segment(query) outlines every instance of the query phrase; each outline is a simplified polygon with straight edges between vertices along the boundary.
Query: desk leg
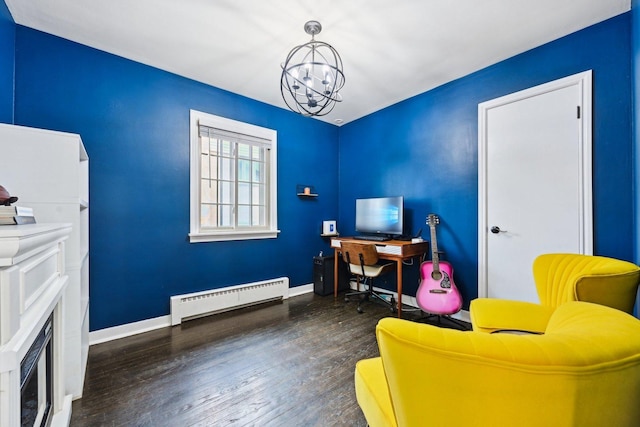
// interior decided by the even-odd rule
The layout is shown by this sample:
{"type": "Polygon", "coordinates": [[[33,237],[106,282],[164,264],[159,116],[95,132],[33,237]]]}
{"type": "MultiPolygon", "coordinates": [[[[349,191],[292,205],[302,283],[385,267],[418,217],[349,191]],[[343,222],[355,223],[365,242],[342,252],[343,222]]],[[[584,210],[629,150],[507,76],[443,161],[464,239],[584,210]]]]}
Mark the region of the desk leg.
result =
{"type": "Polygon", "coordinates": [[[402,270],[403,264],[402,259],[398,259],[397,262],[397,294],[398,292],[397,301],[398,306],[397,311],[397,317],[401,319],[402,313],[402,278],[403,274],[402,270]]]}
{"type": "Polygon", "coordinates": [[[337,298],[338,294],[338,282],[339,278],[338,265],[338,260],[339,252],[338,248],[335,248],[334,251],[334,298],[337,298]]]}

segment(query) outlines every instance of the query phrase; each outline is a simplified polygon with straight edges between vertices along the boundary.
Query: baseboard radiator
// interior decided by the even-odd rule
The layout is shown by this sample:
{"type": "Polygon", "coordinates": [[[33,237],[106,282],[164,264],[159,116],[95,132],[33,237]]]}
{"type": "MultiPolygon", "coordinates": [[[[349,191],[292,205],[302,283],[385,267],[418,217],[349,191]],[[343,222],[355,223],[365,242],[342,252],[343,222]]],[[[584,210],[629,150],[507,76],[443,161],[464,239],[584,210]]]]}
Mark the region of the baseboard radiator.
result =
{"type": "Polygon", "coordinates": [[[289,292],[289,281],[287,277],[232,286],[182,295],[172,296],[170,301],[171,311],[171,326],[179,325],[182,321],[235,309],[269,301],[287,299],[289,292]]]}

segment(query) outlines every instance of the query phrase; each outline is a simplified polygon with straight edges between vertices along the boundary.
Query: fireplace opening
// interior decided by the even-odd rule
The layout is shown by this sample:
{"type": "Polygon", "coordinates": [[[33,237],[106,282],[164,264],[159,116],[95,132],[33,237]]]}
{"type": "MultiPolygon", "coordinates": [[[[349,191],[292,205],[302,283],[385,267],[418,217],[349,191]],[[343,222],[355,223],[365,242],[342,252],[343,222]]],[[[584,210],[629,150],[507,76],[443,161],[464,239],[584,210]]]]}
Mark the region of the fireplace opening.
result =
{"type": "Polygon", "coordinates": [[[53,330],[53,318],[50,316],[22,361],[20,369],[21,413],[21,427],[41,427],[49,425],[51,414],[53,390],[52,366],[53,350],[52,334],[53,330]]]}

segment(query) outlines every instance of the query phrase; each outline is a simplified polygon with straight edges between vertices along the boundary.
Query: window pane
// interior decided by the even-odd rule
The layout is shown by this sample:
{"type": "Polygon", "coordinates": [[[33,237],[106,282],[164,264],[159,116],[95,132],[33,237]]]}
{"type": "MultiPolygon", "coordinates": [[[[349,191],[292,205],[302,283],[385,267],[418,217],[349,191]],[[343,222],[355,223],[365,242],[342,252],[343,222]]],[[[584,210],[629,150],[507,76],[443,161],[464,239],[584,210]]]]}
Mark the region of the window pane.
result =
{"type": "Polygon", "coordinates": [[[219,222],[219,226],[222,227],[229,227],[233,226],[232,207],[233,206],[227,205],[220,205],[219,208],[219,215],[220,217],[219,222]]]}
{"type": "Polygon", "coordinates": [[[266,224],[265,215],[265,211],[264,207],[260,206],[253,206],[252,211],[252,225],[255,226],[263,226],[266,224]]]}
{"type": "Polygon", "coordinates": [[[232,144],[230,141],[224,140],[220,140],[220,155],[223,156],[230,157],[232,154],[232,144]]]}
{"type": "Polygon", "coordinates": [[[238,170],[237,172],[239,181],[246,181],[246,182],[250,181],[251,175],[250,171],[251,166],[251,162],[248,160],[239,160],[238,163],[238,170]]]}
{"type": "Polygon", "coordinates": [[[201,213],[200,217],[201,221],[201,227],[215,227],[217,224],[217,207],[214,205],[201,204],[201,213]]]}
{"type": "Polygon", "coordinates": [[[217,181],[203,179],[201,182],[201,203],[217,203],[217,181]]]}
{"type": "Polygon", "coordinates": [[[210,156],[209,167],[209,169],[208,174],[209,172],[211,178],[218,178],[218,159],[220,159],[216,156],[210,156]]]}
{"type": "Polygon", "coordinates": [[[213,156],[217,156],[219,152],[219,151],[218,147],[220,143],[220,139],[212,138],[208,140],[210,141],[208,145],[209,154],[213,156]]]}
{"type": "Polygon", "coordinates": [[[210,177],[209,172],[209,157],[207,154],[203,154],[202,156],[201,154],[201,177],[207,178],[210,177]]]}
{"type": "Polygon", "coordinates": [[[252,186],[251,203],[255,205],[265,205],[265,199],[266,201],[265,194],[265,186],[263,185],[257,184],[253,184],[252,186]]]}
{"type": "Polygon", "coordinates": [[[253,146],[252,149],[252,156],[253,160],[264,161],[264,154],[266,150],[265,148],[257,146],[253,146]]]}
{"type": "Polygon", "coordinates": [[[220,174],[219,178],[222,179],[226,180],[230,180],[234,179],[233,174],[233,165],[234,161],[230,158],[226,158],[222,157],[221,159],[220,157],[220,174]]]}
{"type": "Polygon", "coordinates": [[[238,151],[238,158],[241,159],[249,159],[250,157],[251,150],[251,146],[247,144],[243,143],[238,143],[237,147],[238,151]]]}
{"type": "Polygon", "coordinates": [[[262,163],[257,162],[253,162],[252,167],[252,178],[253,182],[257,182],[261,183],[264,182],[264,164],[262,163]]]}
{"type": "Polygon", "coordinates": [[[238,226],[250,226],[251,224],[251,217],[250,212],[251,214],[250,207],[248,206],[238,206],[238,226]]]}
{"type": "Polygon", "coordinates": [[[232,204],[233,202],[233,183],[226,181],[219,181],[219,195],[218,199],[219,203],[232,204]]]}
{"type": "Polygon", "coordinates": [[[238,183],[238,201],[237,199],[238,204],[241,204],[246,205],[250,204],[250,193],[251,187],[249,183],[238,183]]]}

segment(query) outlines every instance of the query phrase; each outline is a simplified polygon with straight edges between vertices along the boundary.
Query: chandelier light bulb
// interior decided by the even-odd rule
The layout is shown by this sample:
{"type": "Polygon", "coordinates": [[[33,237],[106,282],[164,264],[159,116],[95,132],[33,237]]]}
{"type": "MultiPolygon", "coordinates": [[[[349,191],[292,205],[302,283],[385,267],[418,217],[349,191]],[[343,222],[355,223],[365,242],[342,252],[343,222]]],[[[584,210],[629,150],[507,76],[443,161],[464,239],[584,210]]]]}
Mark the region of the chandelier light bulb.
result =
{"type": "Polygon", "coordinates": [[[331,76],[329,68],[327,65],[323,66],[323,71],[324,77],[322,81],[322,84],[326,86],[327,85],[331,82],[331,76]]]}
{"type": "Polygon", "coordinates": [[[292,76],[292,88],[296,90],[298,90],[300,87],[298,78],[299,76],[298,70],[296,68],[294,71],[293,69],[291,74],[292,76]]]}

